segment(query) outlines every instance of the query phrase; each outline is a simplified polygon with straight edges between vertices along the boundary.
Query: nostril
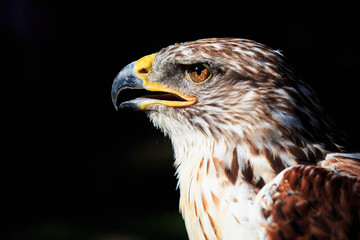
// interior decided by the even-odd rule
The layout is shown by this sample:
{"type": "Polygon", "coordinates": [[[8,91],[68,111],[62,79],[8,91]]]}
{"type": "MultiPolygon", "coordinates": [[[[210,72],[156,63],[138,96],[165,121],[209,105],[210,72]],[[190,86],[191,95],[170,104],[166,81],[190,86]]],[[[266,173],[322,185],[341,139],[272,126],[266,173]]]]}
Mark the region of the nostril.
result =
{"type": "Polygon", "coordinates": [[[149,71],[145,68],[143,68],[138,71],[140,74],[148,74],[149,71]]]}

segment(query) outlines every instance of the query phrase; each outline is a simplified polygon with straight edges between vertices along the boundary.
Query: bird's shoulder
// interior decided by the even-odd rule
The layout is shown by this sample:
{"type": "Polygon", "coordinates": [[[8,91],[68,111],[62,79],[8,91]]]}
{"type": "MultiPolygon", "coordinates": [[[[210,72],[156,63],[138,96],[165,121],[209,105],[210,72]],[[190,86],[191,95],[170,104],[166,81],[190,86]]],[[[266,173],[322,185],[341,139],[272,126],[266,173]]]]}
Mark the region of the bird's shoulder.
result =
{"type": "MultiPolygon", "coordinates": [[[[347,172],[313,165],[300,165],[286,169],[270,182],[262,188],[257,197],[257,203],[260,215],[259,222],[261,227],[262,235],[267,237],[267,239],[360,239],[360,177],[354,175],[347,172]]],[[[335,156],[330,156],[325,160],[331,160],[335,156]]],[[[356,166],[357,160],[352,156],[356,166]]]]}

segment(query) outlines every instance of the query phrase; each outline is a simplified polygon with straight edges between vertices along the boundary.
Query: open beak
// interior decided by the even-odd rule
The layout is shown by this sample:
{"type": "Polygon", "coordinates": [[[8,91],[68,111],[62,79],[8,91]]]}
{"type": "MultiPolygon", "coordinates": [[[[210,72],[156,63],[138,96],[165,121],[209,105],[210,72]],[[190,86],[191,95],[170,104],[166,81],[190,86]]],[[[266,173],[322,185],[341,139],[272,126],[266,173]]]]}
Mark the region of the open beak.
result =
{"type": "Polygon", "coordinates": [[[156,82],[151,82],[147,80],[147,76],[150,74],[153,61],[156,55],[157,54],[151,54],[129,64],[121,70],[114,80],[111,93],[113,103],[116,109],[130,108],[136,110],[146,110],[147,106],[153,104],[160,104],[172,107],[184,107],[196,104],[197,98],[187,96],[160,83],[156,82]],[[120,92],[125,89],[144,89],[150,91],[163,92],[166,94],[149,95],[124,102],[118,105],[117,100],[120,92]]]}

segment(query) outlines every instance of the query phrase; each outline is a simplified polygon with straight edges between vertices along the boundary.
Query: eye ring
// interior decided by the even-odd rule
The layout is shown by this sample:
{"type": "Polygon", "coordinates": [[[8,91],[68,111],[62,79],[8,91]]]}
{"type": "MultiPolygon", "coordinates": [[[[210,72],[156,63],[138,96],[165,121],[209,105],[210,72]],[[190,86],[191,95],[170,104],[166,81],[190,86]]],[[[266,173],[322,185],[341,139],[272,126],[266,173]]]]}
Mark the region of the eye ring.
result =
{"type": "Polygon", "coordinates": [[[208,80],[212,77],[212,73],[210,69],[207,65],[203,64],[192,64],[194,65],[189,65],[186,71],[187,76],[190,78],[193,83],[198,84],[202,83],[208,80]]]}

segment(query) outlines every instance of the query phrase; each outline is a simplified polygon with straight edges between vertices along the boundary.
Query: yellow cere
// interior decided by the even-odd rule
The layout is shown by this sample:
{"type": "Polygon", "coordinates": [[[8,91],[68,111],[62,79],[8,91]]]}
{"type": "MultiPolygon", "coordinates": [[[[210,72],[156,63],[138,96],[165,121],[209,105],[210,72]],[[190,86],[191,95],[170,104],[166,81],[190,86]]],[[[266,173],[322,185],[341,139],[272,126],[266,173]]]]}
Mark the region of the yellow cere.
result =
{"type": "Polygon", "coordinates": [[[181,93],[166,86],[160,83],[151,82],[147,80],[147,77],[150,73],[153,61],[157,53],[153,53],[155,54],[148,55],[141,58],[136,62],[134,69],[135,74],[144,81],[144,88],[149,91],[154,91],[165,92],[175,94],[186,100],[187,101],[174,101],[166,100],[150,99],[146,101],[141,104],[141,109],[145,109],[147,105],[154,104],[159,103],[157,104],[162,104],[167,106],[176,107],[184,107],[192,105],[197,102],[197,98],[191,97],[186,96],[181,93]]]}
{"type": "Polygon", "coordinates": [[[149,55],[148,55],[141,58],[136,62],[134,69],[135,74],[142,79],[145,80],[149,73],[151,69],[153,61],[156,55],[156,53],[153,54],[149,55]]]}

